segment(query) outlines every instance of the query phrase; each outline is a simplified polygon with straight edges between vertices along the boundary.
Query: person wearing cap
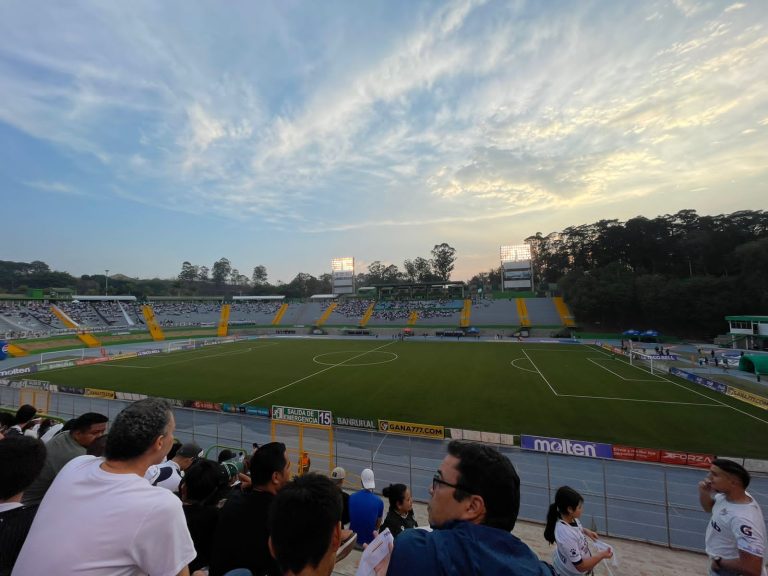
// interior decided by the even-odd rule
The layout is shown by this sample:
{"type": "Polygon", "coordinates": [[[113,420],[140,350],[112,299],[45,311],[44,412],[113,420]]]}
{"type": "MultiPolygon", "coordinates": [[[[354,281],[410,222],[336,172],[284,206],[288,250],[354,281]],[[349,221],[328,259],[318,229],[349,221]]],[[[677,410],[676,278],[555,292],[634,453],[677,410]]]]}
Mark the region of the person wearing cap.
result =
{"type": "Polygon", "coordinates": [[[200,455],[202,450],[198,444],[192,442],[182,444],[171,459],[155,467],[148,470],[145,476],[153,486],[158,486],[169,490],[175,493],[179,493],[179,485],[184,473],[195,461],[200,455]]]}
{"type": "Polygon", "coordinates": [[[331,474],[331,479],[338,488],[342,495],[343,503],[342,518],[341,516],[342,527],[344,527],[350,522],[349,511],[349,494],[343,490],[343,486],[346,476],[346,470],[342,467],[335,467],[331,474]]]}
{"type": "Polygon", "coordinates": [[[35,505],[40,503],[57,475],[68,462],[75,458],[86,454],[88,449],[94,441],[105,433],[108,421],[108,417],[102,414],[93,412],[87,412],[68,422],[61,432],[46,444],[47,452],[45,463],[42,470],[35,480],[25,491],[23,497],[23,504],[27,506],[35,505]]]}
{"type": "Polygon", "coordinates": [[[746,576],[766,576],[766,569],[764,565],[766,546],[766,530],[761,509],[757,502],[746,490],[750,482],[750,474],[739,464],[730,460],[718,458],[713,460],[708,476],[698,484],[700,504],[705,511],[712,514],[707,530],[705,542],[706,551],[711,561],[709,569],[710,576],[726,576],[739,574],[746,576]]]}
{"type": "Polygon", "coordinates": [[[370,543],[374,538],[374,533],[380,526],[383,518],[384,502],[372,492],[375,488],[374,472],[367,467],[361,473],[362,490],[351,495],[349,499],[350,529],[357,534],[357,547],[362,548],[364,544],[370,543]]]}

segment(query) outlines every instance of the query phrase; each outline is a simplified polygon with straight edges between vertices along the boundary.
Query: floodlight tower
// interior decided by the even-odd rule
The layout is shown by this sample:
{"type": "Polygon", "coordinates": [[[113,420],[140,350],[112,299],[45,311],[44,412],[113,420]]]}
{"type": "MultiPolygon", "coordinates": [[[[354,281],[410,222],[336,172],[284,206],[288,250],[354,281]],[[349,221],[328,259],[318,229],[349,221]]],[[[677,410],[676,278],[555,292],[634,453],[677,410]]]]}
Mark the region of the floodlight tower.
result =
{"type": "Polygon", "coordinates": [[[105,269],[105,296],[108,296],[108,277],[109,269],[105,269]]]}
{"type": "Polygon", "coordinates": [[[332,289],[333,293],[338,295],[355,293],[354,278],[354,257],[338,257],[332,259],[331,263],[332,273],[332,289]]]}
{"type": "Polygon", "coordinates": [[[517,245],[505,245],[500,247],[500,253],[502,280],[502,292],[507,289],[520,290],[528,290],[533,291],[534,288],[531,249],[528,244],[519,244],[517,245]]]}

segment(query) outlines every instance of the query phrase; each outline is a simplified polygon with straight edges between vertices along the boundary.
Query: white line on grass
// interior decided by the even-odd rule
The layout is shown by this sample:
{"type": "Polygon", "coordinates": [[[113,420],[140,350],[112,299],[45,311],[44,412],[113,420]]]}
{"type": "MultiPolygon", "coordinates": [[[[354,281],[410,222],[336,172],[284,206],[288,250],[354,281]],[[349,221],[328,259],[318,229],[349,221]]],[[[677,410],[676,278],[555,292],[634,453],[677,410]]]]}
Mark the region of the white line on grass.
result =
{"type": "Polygon", "coordinates": [[[292,386],[319,374],[323,373],[336,367],[343,365],[348,362],[355,359],[370,353],[374,352],[391,345],[396,342],[393,341],[373,349],[365,351],[357,355],[347,359],[337,364],[332,365],[295,381],[244,402],[241,404],[250,404],[250,403],[292,386]]]}
{"type": "Polygon", "coordinates": [[[227,356],[243,354],[268,347],[277,345],[277,343],[271,343],[260,346],[252,347],[242,350],[228,351],[216,354],[211,354],[195,356],[178,360],[156,364],[151,366],[145,366],[122,364],[120,360],[116,359],[107,363],[97,364],[95,366],[107,367],[128,368],[153,369],[190,362],[202,359],[206,359],[227,356]]]}
{"type": "Polygon", "coordinates": [[[556,390],[552,386],[547,379],[539,369],[524,349],[522,349],[523,353],[529,361],[536,371],[542,378],[548,386],[555,396],[560,396],[556,390]]]}
{"type": "Polygon", "coordinates": [[[703,406],[707,406],[720,408],[725,407],[730,407],[727,405],[720,406],[722,405],[711,403],[696,403],[690,402],[668,401],[662,400],[640,399],[631,398],[609,397],[583,395],[563,394],[559,394],[560,397],[579,398],[590,399],[609,400],[633,402],[654,403],[661,404],[680,405],[703,406]]]}
{"type": "MultiPolygon", "coordinates": [[[[751,414],[719,400],[717,398],[713,398],[703,393],[662,376],[656,376],[666,383],[667,382],[714,402],[717,404],[731,409],[749,417],[763,423],[768,424],[768,421],[751,414]]],[[[636,365],[629,365],[648,374],[649,370],[636,365]]],[[[645,400],[649,402],[651,401],[645,400]]]]}
{"type": "Polygon", "coordinates": [[[715,398],[710,397],[698,391],[668,379],[660,376],[664,380],[670,383],[708,399],[717,403],[723,406],[731,409],[756,420],[763,423],[768,424],[768,420],[765,420],[737,408],[729,404],[723,402],[715,398]]]}
{"type": "Polygon", "coordinates": [[[536,374],[536,370],[534,370],[530,368],[526,368],[518,366],[516,363],[521,360],[524,360],[524,358],[518,358],[511,361],[510,364],[516,368],[523,371],[527,371],[536,374]]]}
{"type": "Polygon", "coordinates": [[[658,378],[652,380],[650,379],[641,379],[627,378],[617,373],[602,365],[592,358],[585,358],[594,364],[599,367],[616,376],[622,380],[626,381],[637,382],[654,382],[661,383],[664,381],[658,378]]]}

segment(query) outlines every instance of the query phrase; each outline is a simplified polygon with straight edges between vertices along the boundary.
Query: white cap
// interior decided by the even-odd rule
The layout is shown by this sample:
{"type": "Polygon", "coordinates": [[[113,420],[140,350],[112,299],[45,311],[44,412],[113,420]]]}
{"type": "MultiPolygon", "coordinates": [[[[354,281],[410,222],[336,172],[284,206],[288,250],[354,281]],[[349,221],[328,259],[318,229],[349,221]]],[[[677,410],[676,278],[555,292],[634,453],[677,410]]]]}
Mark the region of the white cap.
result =
{"type": "Polygon", "coordinates": [[[340,467],[335,467],[337,468],[334,468],[331,474],[331,479],[336,480],[344,480],[346,476],[346,473],[344,468],[340,467]]]}
{"type": "Polygon", "coordinates": [[[374,474],[372,470],[368,468],[362,470],[361,475],[361,480],[362,484],[365,489],[374,489],[375,487],[374,474]]]}

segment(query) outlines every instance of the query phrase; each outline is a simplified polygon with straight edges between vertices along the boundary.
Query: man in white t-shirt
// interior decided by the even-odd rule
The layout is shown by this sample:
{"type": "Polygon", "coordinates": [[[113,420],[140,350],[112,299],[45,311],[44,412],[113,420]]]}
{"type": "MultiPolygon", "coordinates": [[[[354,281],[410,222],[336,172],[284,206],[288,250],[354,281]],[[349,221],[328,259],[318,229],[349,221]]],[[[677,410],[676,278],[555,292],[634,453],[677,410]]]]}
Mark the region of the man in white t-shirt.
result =
{"type": "Polygon", "coordinates": [[[134,576],[150,574],[154,576],[189,576],[188,564],[196,554],[186,523],[180,500],[166,489],[151,486],[144,478],[147,468],[162,461],[173,443],[174,419],[168,402],[150,398],[133,403],[118,414],[108,436],[104,459],[86,455],[71,460],[59,473],[44,497],[13,571],[14,576],[86,573],[90,576],[134,576]]]}
{"type": "Polygon", "coordinates": [[[750,475],[741,465],[730,460],[717,458],[713,461],[706,479],[699,482],[699,498],[702,508],[712,515],[706,534],[706,551],[711,560],[709,572],[710,576],[728,576],[732,575],[755,576],[767,576],[764,564],[766,545],[766,529],[761,509],[754,499],[746,490],[750,481],[750,475]]]}

